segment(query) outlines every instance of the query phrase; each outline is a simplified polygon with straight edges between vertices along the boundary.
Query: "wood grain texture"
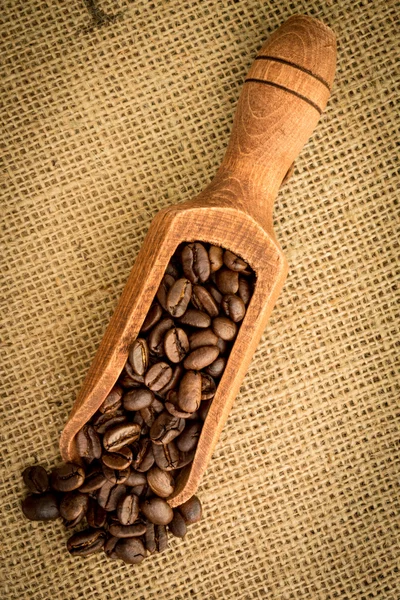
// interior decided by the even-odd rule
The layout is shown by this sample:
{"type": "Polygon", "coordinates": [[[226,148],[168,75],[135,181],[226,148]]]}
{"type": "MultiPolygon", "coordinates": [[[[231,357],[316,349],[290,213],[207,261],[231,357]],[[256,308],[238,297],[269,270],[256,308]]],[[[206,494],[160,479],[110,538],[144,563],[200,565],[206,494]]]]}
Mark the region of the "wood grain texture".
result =
{"type": "Polygon", "coordinates": [[[255,290],[202,430],[193,463],[183,471],[173,496],[168,500],[173,507],[181,504],[194,494],[206,468],[265,326],[286,278],[287,262],[275,237],[272,224],[273,203],[283,179],[314,129],[329,97],[335,71],[336,51],[335,36],[331,30],[313,18],[295,15],[276,31],[260,50],[244,85],[235,116],[231,138],[222,164],[211,184],[193,200],[163,210],[154,218],[123,292],[60,438],[60,447],[63,460],[78,460],[74,440],[76,433],[96,411],[118,378],[127,359],[129,347],[138,334],[170,258],[180,243],[199,240],[224,247],[244,258],[255,271],[257,278],[255,290]]]}

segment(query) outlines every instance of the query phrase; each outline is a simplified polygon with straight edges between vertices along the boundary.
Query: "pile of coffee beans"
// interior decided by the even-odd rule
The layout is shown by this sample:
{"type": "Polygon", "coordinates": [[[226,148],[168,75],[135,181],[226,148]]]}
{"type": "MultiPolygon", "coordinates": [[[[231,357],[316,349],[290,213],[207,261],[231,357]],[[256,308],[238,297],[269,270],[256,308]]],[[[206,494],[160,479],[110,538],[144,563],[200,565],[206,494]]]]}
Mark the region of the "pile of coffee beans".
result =
{"type": "Polygon", "coordinates": [[[86,521],[87,527],[76,532],[67,540],[67,549],[72,555],[86,556],[103,550],[107,557],[119,559],[130,564],[138,564],[149,554],[166,550],[168,543],[168,532],[183,539],[189,525],[201,520],[202,508],[196,495],[174,510],[166,501],[173,493],[180,479],[191,466],[202,427],[254,289],[255,273],[242,258],[217,246],[194,242],[180,245],[168,265],[157,293],[144,321],[138,338],[133,341],[126,364],[118,380],[98,410],[76,435],[76,446],[82,464],[66,463],[49,473],[41,466],[28,467],[22,475],[31,494],[22,502],[22,509],[27,519],[47,521],[61,517],[66,528],[72,529],[86,521]]]}

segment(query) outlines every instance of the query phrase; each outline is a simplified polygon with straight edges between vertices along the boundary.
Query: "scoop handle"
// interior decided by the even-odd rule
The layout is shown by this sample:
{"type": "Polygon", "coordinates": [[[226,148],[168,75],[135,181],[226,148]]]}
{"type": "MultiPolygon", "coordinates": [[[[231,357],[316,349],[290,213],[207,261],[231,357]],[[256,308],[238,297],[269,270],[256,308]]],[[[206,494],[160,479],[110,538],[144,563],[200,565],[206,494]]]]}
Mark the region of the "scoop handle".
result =
{"type": "Polygon", "coordinates": [[[235,194],[235,204],[245,203],[245,209],[266,229],[272,229],[272,213],[273,203],[283,179],[315,128],[330,96],[336,65],[336,37],[332,30],[318,20],[307,16],[297,15],[290,18],[270,36],[257,55],[245,80],[234,118],[232,133],[224,159],[214,181],[219,187],[233,179],[239,181],[244,194],[235,194]]]}

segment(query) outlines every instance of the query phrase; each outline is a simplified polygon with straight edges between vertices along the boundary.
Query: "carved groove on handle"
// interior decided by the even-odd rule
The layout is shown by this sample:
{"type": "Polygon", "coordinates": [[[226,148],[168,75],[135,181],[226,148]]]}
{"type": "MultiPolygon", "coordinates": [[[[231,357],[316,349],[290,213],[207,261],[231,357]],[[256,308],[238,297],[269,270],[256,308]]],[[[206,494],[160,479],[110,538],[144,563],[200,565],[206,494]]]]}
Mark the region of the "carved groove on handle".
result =
{"type": "Polygon", "coordinates": [[[282,58],[271,56],[262,55],[258,55],[254,60],[267,60],[276,62],[290,66],[299,70],[313,77],[325,85],[328,90],[331,91],[331,88],[328,82],[323,78],[317,74],[306,68],[291,61],[282,58]]]}
{"type": "Polygon", "coordinates": [[[277,83],[270,81],[262,79],[252,78],[247,78],[244,83],[259,83],[271,86],[286,92],[290,93],[306,102],[312,106],[313,108],[317,110],[320,115],[322,114],[323,110],[315,103],[311,100],[305,96],[291,89],[277,83]]]}

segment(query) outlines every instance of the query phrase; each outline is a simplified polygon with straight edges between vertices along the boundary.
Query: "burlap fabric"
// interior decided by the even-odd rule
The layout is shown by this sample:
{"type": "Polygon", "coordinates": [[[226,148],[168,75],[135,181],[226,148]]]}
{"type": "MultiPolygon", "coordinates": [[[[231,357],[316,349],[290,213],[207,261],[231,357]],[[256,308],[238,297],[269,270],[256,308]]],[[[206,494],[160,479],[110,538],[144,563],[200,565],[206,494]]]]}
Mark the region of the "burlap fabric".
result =
{"type": "Polygon", "coordinates": [[[398,232],[396,162],[396,2],[388,0],[330,1],[178,1],[50,2],[9,0],[2,8],[2,125],[2,360],[1,599],[145,599],[296,599],[397,600],[400,596],[399,554],[398,433],[399,420],[398,299],[398,232]],[[242,82],[257,50],[272,30],[294,13],[312,14],[331,26],[338,34],[338,70],[332,98],[317,130],[297,161],[295,176],[280,193],[275,210],[276,232],[289,260],[290,273],[201,486],[205,517],[182,541],[172,540],[170,550],[134,568],[96,556],[82,561],[69,556],[65,548],[67,534],[60,522],[45,524],[27,522],[20,514],[20,501],[25,492],[19,472],[36,461],[50,467],[59,462],[58,439],[81,382],[95,352],[154,213],[162,207],[192,197],[207,184],[222,159],[242,82]]]}

